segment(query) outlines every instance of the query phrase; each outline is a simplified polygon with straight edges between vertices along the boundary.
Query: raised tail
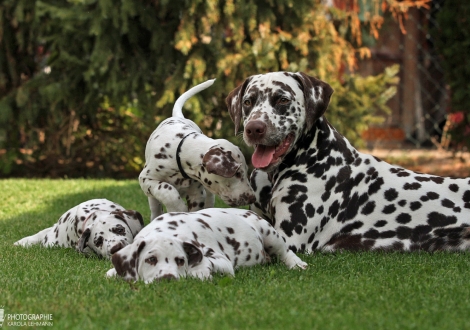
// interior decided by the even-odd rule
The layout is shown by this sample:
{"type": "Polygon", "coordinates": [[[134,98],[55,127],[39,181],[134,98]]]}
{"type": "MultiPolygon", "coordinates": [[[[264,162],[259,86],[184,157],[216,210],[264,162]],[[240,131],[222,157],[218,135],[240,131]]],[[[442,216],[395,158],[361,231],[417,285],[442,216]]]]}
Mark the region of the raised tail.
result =
{"type": "Polygon", "coordinates": [[[172,115],[173,117],[177,117],[184,118],[182,111],[182,108],[185,102],[190,98],[201,91],[208,88],[209,87],[214,83],[216,79],[212,79],[205,82],[195,86],[190,89],[181,95],[176,101],[174,105],[172,115]]]}

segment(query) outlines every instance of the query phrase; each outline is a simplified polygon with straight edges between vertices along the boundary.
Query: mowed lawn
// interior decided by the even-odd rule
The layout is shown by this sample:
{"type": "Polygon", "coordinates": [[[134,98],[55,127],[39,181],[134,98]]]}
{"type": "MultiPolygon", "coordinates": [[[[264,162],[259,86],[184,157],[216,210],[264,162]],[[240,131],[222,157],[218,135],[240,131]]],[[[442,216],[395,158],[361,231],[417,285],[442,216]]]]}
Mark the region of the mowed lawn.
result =
{"type": "MultiPolygon", "coordinates": [[[[281,263],[238,269],[234,278],[217,276],[211,281],[204,282],[192,279],[146,285],[140,282],[130,283],[117,279],[107,279],[104,274],[112,266],[110,261],[84,257],[71,249],[34,247],[26,249],[12,245],[17,240],[53,225],[66,210],[86,200],[94,198],[106,198],[141,212],[147,224],[149,217],[147,201],[136,180],[130,181],[100,180],[36,180],[10,179],[0,181],[0,307],[6,314],[52,314],[52,328],[57,329],[470,329],[470,253],[344,253],[300,255],[309,265],[308,271],[289,270],[281,263]]],[[[9,322],[6,318],[2,327],[14,329],[9,322]]]]}

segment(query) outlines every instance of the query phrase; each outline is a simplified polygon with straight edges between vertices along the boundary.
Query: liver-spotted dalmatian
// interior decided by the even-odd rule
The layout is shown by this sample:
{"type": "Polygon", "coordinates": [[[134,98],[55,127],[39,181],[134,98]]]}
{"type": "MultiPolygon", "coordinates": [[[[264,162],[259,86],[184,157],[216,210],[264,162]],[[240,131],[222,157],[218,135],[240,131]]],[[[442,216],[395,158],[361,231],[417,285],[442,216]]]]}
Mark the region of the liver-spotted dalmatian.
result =
{"type": "Polygon", "coordinates": [[[227,140],[221,139],[214,140],[204,135],[197,125],[192,121],[183,117],[182,110],[183,105],[189,98],[212,85],[215,80],[209,80],[192,88],[179,97],[174,106],[172,117],[165,120],[157,127],[148,140],[145,152],[146,163],[139,177],[141,188],[148,197],[151,214],[151,221],[162,213],[162,204],[166,206],[167,212],[181,212],[194,211],[214,206],[214,194],[219,195],[224,202],[231,206],[238,206],[250,204],[255,201],[254,193],[250,186],[246,162],[240,149],[227,140]]]}
{"type": "Polygon", "coordinates": [[[359,152],[338,132],[332,127],[324,116],[333,90],[327,83],[303,73],[276,72],[251,76],[228,95],[226,102],[237,133],[241,120],[244,125],[243,138],[247,145],[255,147],[251,162],[257,169],[252,173],[251,182],[257,196],[256,210],[265,216],[278,231],[283,234],[292,250],[310,252],[316,250],[334,251],[339,249],[354,250],[468,250],[470,243],[470,179],[448,178],[418,173],[387,163],[373,156],[359,152]]]}
{"type": "Polygon", "coordinates": [[[27,247],[36,244],[40,244],[46,247],[52,247],[54,246],[75,248],[78,252],[86,254],[95,254],[104,258],[110,259],[112,254],[133,242],[135,235],[143,228],[144,224],[141,214],[133,210],[127,210],[120,205],[105,199],[93,199],[78,205],[65,212],[54,225],[41,231],[34,235],[26,237],[14,243],[15,245],[27,247]]]}
{"type": "Polygon", "coordinates": [[[234,276],[234,268],[241,266],[251,266],[269,261],[271,255],[275,255],[290,268],[299,268],[304,269],[308,266],[288,248],[284,240],[269,223],[252,211],[240,209],[209,208],[195,212],[185,213],[177,212],[164,214],[158,217],[143,229],[135,238],[134,243],[124,248],[113,255],[112,260],[114,267],[107,272],[107,276],[119,276],[127,280],[141,280],[147,283],[164,279],[178,279],[182,277],[196,277],[203,280],[211,278],[213,273],[221,273],[234,276]]]}

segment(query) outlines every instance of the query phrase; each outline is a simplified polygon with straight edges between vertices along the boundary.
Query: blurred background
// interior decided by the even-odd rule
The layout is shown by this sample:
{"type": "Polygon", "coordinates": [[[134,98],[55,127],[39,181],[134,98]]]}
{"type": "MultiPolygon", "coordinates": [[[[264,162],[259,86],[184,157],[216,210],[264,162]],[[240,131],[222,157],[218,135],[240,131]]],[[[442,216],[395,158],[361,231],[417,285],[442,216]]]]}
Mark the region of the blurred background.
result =
{"type": "Polygon", "coordinates": [[[172,105],[181,93],[208,79],[217,78],[216,84],[188,101],[183,111],[185,116],[195,121],[206,134],[214,138],[226,138],[240,146],[249,160],[252,153],[235,133],[225,105],[225,97],[248,76],[271,71],[302,71],[328,82],[335,90],[325,117],[357,147],[412,169],[452,176],[470,176],[467,148],[470,143],[470,83],[470,64],[466,57],[470,52],[470,2],[454,0],[194,0],[67,0],[1,0],[0,5],[0,177],[91,177],[136,178],[143,166],[146,141],[158,124],[171,115],[172,105]]]}

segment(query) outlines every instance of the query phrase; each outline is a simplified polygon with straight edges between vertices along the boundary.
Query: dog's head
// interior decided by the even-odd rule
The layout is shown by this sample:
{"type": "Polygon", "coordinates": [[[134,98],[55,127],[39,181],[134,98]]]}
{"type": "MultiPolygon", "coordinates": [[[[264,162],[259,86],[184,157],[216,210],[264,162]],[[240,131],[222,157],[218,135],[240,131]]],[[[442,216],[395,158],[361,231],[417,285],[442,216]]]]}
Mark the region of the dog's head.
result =
{"type": "Polygon", "coordinates": [[[133,242],[135,236],[144,226],[143,218],[139,212],[131,210],[123,211],[96,211],[90,215],[88,219],[83,224],[83,228],[81,236],[78,242],[78,250],[83,253],[87,253],[90,250],[99,256],[110,259],[112,254],[118,251],[133,242]]]}
{"type": "Polygon", "coordinates": [[[201,263],[203,257],[203,253],[200,247],[193,243],[184,241],[178,238],[160,234],[156,234],[137,239],[131,244],[112,255],[112,262],[115,268],[117,274],[126,280],[142,280],[147,283],[164,279],[176,280],[182,277],[186,277],[189,268],[194,267],[201,263]]]}
{"type": "Polygon", "coordinates": [[[271,171],[279,165],[301,136],[310,130],[318,119],[322,117],[327,108],[333,89],[327,83],[303,73],[274,72],[248,77],[245,82],[230,93],[226,100],[230,115],[235,124],[235,133],[238,132],[240,121],[243,120],[244,126],[243,138],[247,145],[256,147],[252,158],[252,162],[255,167],[267,171],[271,171]]]}
{"type": "Polygon", "coordinates": [[[240,149],[225,139],[215,140],[217,144],[208,150],[203,157],[200,176],[200,180],[206,188],[214,194],[218,195],[222,200],[230,206],[235,207],[254,203],[256,198],[252,189],[249,183],[248,175],[248,171],[245,159],[240,149]]]}

